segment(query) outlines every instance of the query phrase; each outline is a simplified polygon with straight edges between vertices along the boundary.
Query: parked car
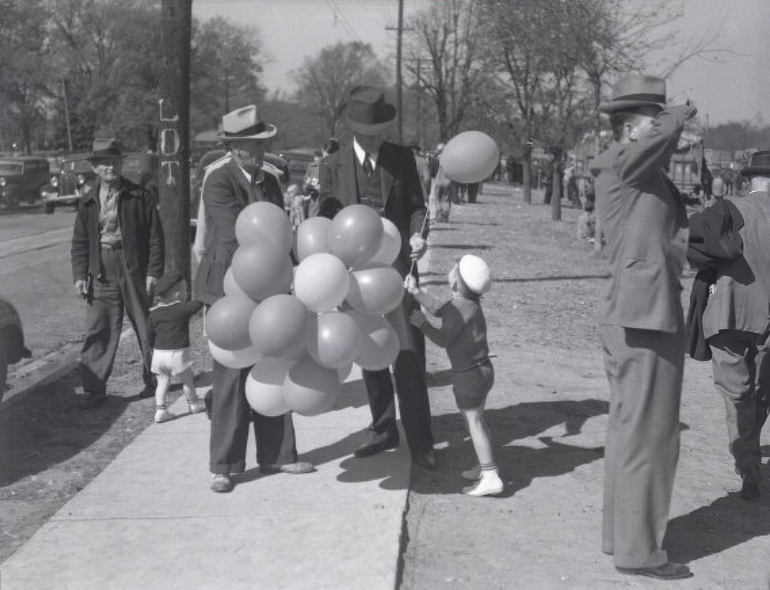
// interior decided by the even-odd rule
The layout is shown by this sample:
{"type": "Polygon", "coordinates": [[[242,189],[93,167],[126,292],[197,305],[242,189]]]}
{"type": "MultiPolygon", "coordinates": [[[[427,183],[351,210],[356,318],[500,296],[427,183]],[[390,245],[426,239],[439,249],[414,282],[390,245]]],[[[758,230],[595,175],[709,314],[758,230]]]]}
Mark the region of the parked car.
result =
{"type": "Polygon", "coordinates": [[[6,157],[0,158],[0,201],[7,209],[18,209],[21,203],[35,203],[39,198],[41,188],[49,182],[49,163],[46,157],[20,156],[18,157],[6,157]]]}
{"type": "Polygon", "coordinates": [[[76,207],[80,198],[91,186],[95,178],[95,174],[88,159],[88,154],[74,154],[64,158],[60,165],[61,171],[57,185],[51,183],[41,188],[41,196],[43,200],[45,213],[52,214],[58,206],[71,205],[76,207]]]}
{"type": "Polygon", "coordinates": [[[12,303],[0,296],[0,402],[5,391],[9,364],[17,363],[23,358],[31,357],[31,352],[25,347],[24,334],[21,319],[12,303]]]}
{"type": "MultiPolygon", "coordinates": [[[[58,206],[67,205],[72,205],[76,206],[81,197],[91,186],[96,176],[88,159],[88,154],[80,154],[66,158],[61,165],[62,170],[57,187],[48,184],[40,191],[44,201],[44,213],[52,214],[58,206]]],[[[122,175],[128,179],[148,189],[157,196],[158,192],[159,172],[159,161],[156,153],[130,152],[123,155],[122,175]]]]}

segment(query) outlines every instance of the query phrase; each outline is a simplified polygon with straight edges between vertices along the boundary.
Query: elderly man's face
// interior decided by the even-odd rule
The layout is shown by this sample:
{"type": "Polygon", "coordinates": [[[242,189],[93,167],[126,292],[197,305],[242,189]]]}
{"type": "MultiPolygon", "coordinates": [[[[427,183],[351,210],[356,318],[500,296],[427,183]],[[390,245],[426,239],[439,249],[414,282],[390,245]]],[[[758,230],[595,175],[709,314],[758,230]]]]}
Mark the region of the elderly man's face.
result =
{"type": "Polygon", "coordinates": [[[91,163],[93,170],[102,183],[109,185],[114,185],[119,179],[122,168],[122,159],[119,157],[106,157],[92,160],[91,163]]]}
{"type": "Polygon", "coordinates": [[[252,139],[248,140],[240,141],[234,144],[233,149],[237,150],[240,157],[244,164],[258,167],[262,165],[267,146],[263,140],[257,139],[252,139]]]}
{"type": "Polygon", "coordinates": [[[355,139],[361,147],[367,154],[374,155],[378,153],[379,149],[383,142],[383,137],[376,135],[373,136],[369,135],[365,135],[355,134],[355,139]]]}

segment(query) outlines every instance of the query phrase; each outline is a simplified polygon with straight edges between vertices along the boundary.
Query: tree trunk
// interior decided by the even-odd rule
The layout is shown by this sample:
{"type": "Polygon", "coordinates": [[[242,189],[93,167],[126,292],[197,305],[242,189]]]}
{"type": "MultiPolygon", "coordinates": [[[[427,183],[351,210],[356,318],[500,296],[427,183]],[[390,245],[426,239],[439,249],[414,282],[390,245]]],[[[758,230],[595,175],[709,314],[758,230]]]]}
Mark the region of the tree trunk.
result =
{"type": "Polygon", "coordinates": [[[561,221],[561,203],[563,196],[563,190],[561,169],[562,153],[562,149],[554,149],[552,152],[554,156],[554,165],[552,171],[552,182],[553,190],[551,203],[551,213],[553,221],[561,221]]]}
{"type": "Polygon", "coordinates": [[[190,72],[190,52],[192,12],[192,0],[162,0],[161,13],[162,38],[161,51],[162,74],[160,80],[158,148],[160,163],[159,196],[159,209],[165,235],[165,273],[175,272],[190,281],[191,268],[190,241],[189,118],[190,72]]]}
{"type": "Polygon", "coordinates": [[[532,200],[532,169],[531,165],[532,161],[531,156],[531,152],[529,149],[525,149],[522,165],[523,167],[522,173],[523,193],[523,199],[525,204],[531,204],[532,200]]]}

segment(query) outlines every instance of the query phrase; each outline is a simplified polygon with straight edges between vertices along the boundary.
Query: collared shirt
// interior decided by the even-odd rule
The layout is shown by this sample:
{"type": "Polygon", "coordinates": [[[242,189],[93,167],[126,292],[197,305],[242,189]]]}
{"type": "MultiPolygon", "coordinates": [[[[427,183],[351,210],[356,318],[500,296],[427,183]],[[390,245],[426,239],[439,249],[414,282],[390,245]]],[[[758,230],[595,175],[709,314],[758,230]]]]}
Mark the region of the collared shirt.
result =
{"type": "Polygon", "coordinates": [[[362,148],[354,137],[353,144],[353,148],[359,163],[363,166],[365,157],[368,156],[372,164],[372,170],[376,170],[377,166],[378,153],[376,154],[369,154],[362,148]]]}
{"type": "Polygon", "coordinates": [[[122,242],[122,237],[118,221],[118,198],[119,190],[113,187],[108,188],[107,194],[103,195],[101,187],[100,186],[99,193],[100,210],[99,217],[100,243],[113,246],[122,242]]]}

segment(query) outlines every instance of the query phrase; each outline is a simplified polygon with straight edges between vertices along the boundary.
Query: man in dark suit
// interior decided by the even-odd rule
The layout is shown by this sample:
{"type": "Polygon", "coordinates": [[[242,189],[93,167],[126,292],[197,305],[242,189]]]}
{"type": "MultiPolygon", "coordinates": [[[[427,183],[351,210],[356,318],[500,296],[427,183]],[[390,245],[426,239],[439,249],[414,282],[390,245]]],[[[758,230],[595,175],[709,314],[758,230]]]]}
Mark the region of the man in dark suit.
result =
{"type": "Polygon", "coordinates": [[[729,199],[742,215],[745,224],[739,232],[743,241],[743,257],[719,265],[716,282],[703,315],[703,331],[711,351],[715,387],[725,400],[729,448],[735,459],[735,466],[742,479],[741,498],[754,501],[760,497],[759,484],[762,478],[760,431],[767,417],[767,392],[770,369],[767,365],[767,336],[770,295],[770,250],[767,245],[770,238],[770,150],[753,153],[748,166],[740,174],[751,178],[751,192],[745,197],[729,199]]]}
{"type": "MultiPolygon", "coordinates": [[[[251,105],[226,114],[223,118],[223,130],[219,137],[228,149],[228,153],[213,164],[205,179],[202,192],[205,227],[202,247],[196,251],[200,258],[194,284],[195,298],[209,306],[224,295],[224,278],[238,245],[235,233],[235,226],[238,215],[250,203],[261,201],[272,202],[283,209],[283,197],[278,182],[273,175],[264,173],[261,168],[266,147],[264,141],[277,133],[276,127],[259,120],[256,106],[251,105]]],[[[313,471],[311,463],[297,461],[296,442],[291,413],[276,417],[266,417],[252,410],[245,396],[245,382],[250,369],[231,369],[213,360],[210,448],[210,469],[213,475],[212,491],[223,493],[231,491],[234,485],[231,475],[244,472],[249,428],[252,422],[257,443],[257,461],[261,472],[267,474],[281,472],[296,474],[313,471]]]]}
{"type": "Polygon", "coordinates": [[[611,281],[600,312],[600,328],[611,399],[605,455],[605,469],[602,550],[613,556],[617,572],[663,579],[677,579],[691,576],[687,566],[669,563],[662,544],[666,529],[679,453],[679,416],[684,359],[684,319],[680,298],[682,273],[687,249],[687,217],[682,197],[664,173],[685,123],[697,112],[685,97],[674,99],[666,106],[665,80],[648,76],[633,75],[615,84],[612,100],[599,107],[609,115],[615,141],[590,167],[596,179],[596,206],[607,241],[611,281]]]}
{"type": "MultiPolygon", "coordinates": [[[[397,116],[395,107],[385,102],[383,91],[367,86],[352,88],[345,104],[340,109],[340,119],[354,134],[353,141],[322,161],[320,169],[320,215],[331,218],[343,207],[358,203],[371,207],[398,227],[402,240],[402,248],[394,266],[404,278],[411,272],[417,278],[415,262],[425,253],[427,246],[425,239],[427,234],[426,211],[421,183],[411,149],[383,141],[382,136],[391,127],[397,116]]],[[[407,336],[393,368],[401,418],[413,461],[419,466],[430,469],[435,467],[430,409],[424,370],[424,335],[405,321],[407,336]]],[[[354,452],[357,457],[365,457],[396,447],[399,443],[393,385],[389,368],[379,371],[363,371],[372,417],[367,441],[354,452]]],[[[419,305],[406,293],[403,305],[405,318],[409,317],[409,310],[419,305]]]]}

